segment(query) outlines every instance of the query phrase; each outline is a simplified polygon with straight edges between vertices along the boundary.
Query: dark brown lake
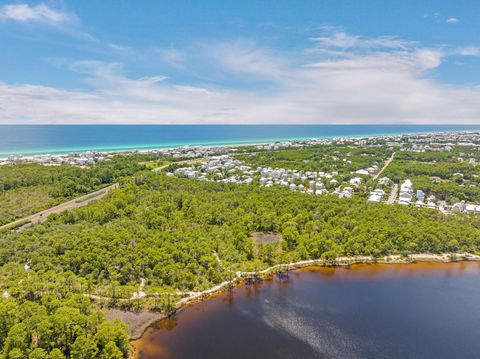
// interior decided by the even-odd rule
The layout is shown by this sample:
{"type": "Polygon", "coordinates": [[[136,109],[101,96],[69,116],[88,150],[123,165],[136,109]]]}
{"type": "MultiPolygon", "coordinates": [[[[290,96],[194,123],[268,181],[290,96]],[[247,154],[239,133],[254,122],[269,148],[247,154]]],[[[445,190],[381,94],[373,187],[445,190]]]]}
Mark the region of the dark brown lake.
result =
{"type": "Polygon", "coordinates": [[[480,262],[459,262],[450,264],[428,263],[404,265],[357,265],[350,268],[308,268],[291,273],[287,282],[273,279],[257,285],[243,286],[187,308],[172,319],[160,321],[146,331],[142,338],[134,343],[141,359],[158,358],[254,358],[480,358],[480,262]]]}

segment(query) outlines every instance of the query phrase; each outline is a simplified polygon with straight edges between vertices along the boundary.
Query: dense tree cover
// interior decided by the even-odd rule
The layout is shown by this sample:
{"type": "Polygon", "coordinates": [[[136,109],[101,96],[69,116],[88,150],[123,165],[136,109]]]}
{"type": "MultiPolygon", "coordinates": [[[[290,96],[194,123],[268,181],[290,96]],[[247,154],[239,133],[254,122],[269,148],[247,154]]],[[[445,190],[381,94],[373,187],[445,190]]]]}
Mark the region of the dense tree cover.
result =
{"type": "Polygon", "coordinates": [[[390,175],[394,179],[400,179],[400,177],[409,175],[414,176],[419,176],[419,175],[440,177],[442,179],[450,179],[461,176],[465,180],[469,180],[475,182],[479,181],[478,177],[479,169],[476,165],[467,163],[457,162],[431,162],[427,163],[415,161],[407,161],[395,159],[385,172],[385,173],[390,175]]]}
{"type": "Polygon", "coordinates": [[[0,273],[3,286],[8,288],[0,299],[0,358],[43,358],[47,359],[74,358],[127,358],[131,350],[125,324],[118,320],[110,322],[105,320],[102,314],[91,306],[90,300],[82,294],[87,285],[85,281],[68,272],[58,274],[52,271],[38,273],[32,270],[26,270],[20,265],[11,263],[0,268],[0,273]]]}
{"type": "Polygon", "coordinates": [[[69,165],[55,166],[47,166],[36,164],[12,165],[0,166],[0,225],[10,222],[15,219],[52,206],[68,199],[88,193],[112,183],[143,169],[146,167],[145,163],[139,164],[139,158],[148,159],[148,156],[118,156],[110,160],[106,161],[84,168],[69,165]]]}
{"type": "Polygon", "coordinates": [[[260,151],[255,153],[245,154],[239,154],[237,158],[245,161],[254,167],[266,167],[292,169],[308,171],[321,171],[325,172],[336,171],[343,174],[348,174],[352,171],[377,165],[382,165],[385,160],[390,156],[392,151],[390,149],[383,147],[360,148],[355,146],[325,145],[323,146],[310,146],[312,147],[272,151],[260,151]]]}
{"type": "Polygon", "coordinates": [[[454,161],[456,162],[465,160],[473,158],[480,161],[480,153],[477,148],[465,146],[457,146],[450,151],[440,150],[436,151],[432,150],[421,152],[411,151],[396,151],[396,158],[403,160],[408,160],[424,162],[449,162],[454,161]]]}
{"type": "Polygon", "coordinates": [[[231,275],[216,259],[215,252],[230,270],[250,270],[281,262],[313,258],[359,255],[381,256],[394,253],[467,251],[478,252],[480,248],[479,219],[467,216],[445,216],[435,211],[367,203],[362,199],[340,199],[333,196],[320,197],[291,192],[283,188],[263,188],[216,183],[204,183],[190,180],[143,174],[99,202],[58,216],[45,223],[19,233],[4,235],[0,242],[0,265],[11,262],[27,263],[37,271],[71,272],[80,277],[91,280],[99,295],[111,295],[116,290],[119,294],[123,285],[131,289],[124,296],[129,297],[142,278],[147,278],[147,285],[158,290],[201,290],[218,283],[231,275]],[[281,243],[257,245],[251,237],[253,231],[267,231],[282,233],[283,239],[281,243]]]}
{"type": "MultiPolygon", "coordinates": [[[[106,165],[113,166],[112,180],[121,179],[121,188],[111,192],[101,200],[75,210],[52,216],[45,223],[27,228],[21,232],[0,233],[0,324],[0,358],[125,358],[130,350],[124,325],[117,322],[107,322],[84,294],[105,298],[105,304],[130,307],[141,304],[158,309],[169,309],[172,300],[182,292],[206,289],[234,276],[234,272],[258,270],[274,264],[320,258],[332,260],[339,256],[404,254],[424,252],[439,253],[462,251],[480,254],[480,217],[461,215],[444,215],[437,211],[382,204],[368,203],[362,198],[342,199],[335,196],[318,196],[292,192],[282,187],[263,188],[252,186],[190,180],[153,173],[127,157],[106,165]],[[251,235],[255,232],[270,232],[281,234],[281,242],[257,243],[251,235]],[[148,299],[132,300],[143,278],[148,299]]],[[[301,166],[303,162],[289,151],[284,151],[288,162],[301,166]]],[[[370,154],[354,156],[369,159],[384,156],[372,150],[370,154]]],[[[50,186],[39,181],[37,186],[50,186]]]]}

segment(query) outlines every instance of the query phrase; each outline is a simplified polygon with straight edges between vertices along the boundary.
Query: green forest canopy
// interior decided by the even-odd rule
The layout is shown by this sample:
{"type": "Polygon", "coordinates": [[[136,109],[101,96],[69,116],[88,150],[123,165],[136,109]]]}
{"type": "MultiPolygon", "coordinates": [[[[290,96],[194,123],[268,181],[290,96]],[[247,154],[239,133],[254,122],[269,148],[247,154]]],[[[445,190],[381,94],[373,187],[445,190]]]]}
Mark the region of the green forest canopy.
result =
{"type": "MultiPolygon", "coordinates": [[[[362,198],[343,199],[332,196],[317,196],[293,192],[281,187],[262,188],[255,186],[203,182],[154,174],[141,166],[128,169],[119,166],[108,181],[121,178],[121,188],[113,191],[101,200],[73,211],[53,216],[43,224],[30,227],[20,233],[0,233],[0,288],[4,295],[0,301],[0,358],[44,358],[83,357],[127,358],[130,350],[125,326],[119,322],[107,322],[85,295],[89,293],[114,299],[111,304],[120,305],[133,295],[142,277],[147,282],[144,291],[148,294],[205,289],[233,277],[233,272],[258,270],[274,264],[315,258],[334,259],[339,256],[370,255],[378,257],[391,254],[463,252],[480,253],[480,218],[466,215],[444,215],[437,211],[382,204],[368,203],[362,198]],[[256,243],[252,236],[253,232],[271,232],[281,234],[282,240],[271,243],[256,243]]],[[[31,185],[49,186],[39,179],[31,185]]]]}

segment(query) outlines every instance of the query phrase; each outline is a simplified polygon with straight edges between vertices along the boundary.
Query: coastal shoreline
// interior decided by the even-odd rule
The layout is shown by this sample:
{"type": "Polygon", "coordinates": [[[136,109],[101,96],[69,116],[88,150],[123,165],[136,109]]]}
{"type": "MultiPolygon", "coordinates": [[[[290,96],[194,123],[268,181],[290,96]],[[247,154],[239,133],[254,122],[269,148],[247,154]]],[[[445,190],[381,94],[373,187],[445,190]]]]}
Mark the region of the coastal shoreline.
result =
{"type": "Polygon", "coordinates": [[[38,156],[45,156],[60,157],[76,153],[95,152],[104,155],[113,155],[137,153],[148,153],[152,151],[166,151],[173,150],[185,147],[229,148],[268,145],[277,142],[301,141],[316,140],[349,139],[361,139],[383,137],[398,137],[408,135],[451,134],[462,133],[470,133],[477,132],[477,129],[453,129],[444,131],[412,131],[385,133],[359,135],[359,134],[332,135],[316,136],[300,136],[251,140],[241,141],[243,140],[236,140],[221,142],[216,142],[208,143],[208,142],[168,144],[164,145],[158,144],[134,145],[127,145],[124,147],[116,147],[104,148],[98,147],[70,149],[49,149],[27,150],[19,150],[13,153],[0,152],[0,161],[8,160],[8,156],[15,155],[20,155],[27,160],[31,160],[38,156]]]}
{"type": "MultiPolygon", "coordinates": [[[[237,287],[245,285],[245,279],[256,274],[259,278],[265,279],[277,273],[276,270],[296,270],[311,267],[347,267],[358,264],[413,264],[421,262],[444,263],[450,263],[466,261],[480,261],[480,255],[468,253],[450,253],[438,254],[420,253],[406,256],[398,255],[393,255],[377,258],[370,256],[339,257],[334,260],[313,259],[284,264],[278,264],[257,272],[237,272],[236,277],[231,280],[223,282],[209,289],[199,292],[190,292],[190,296],[183,298],[176,303],[176,314],[188,307],[222,293],[230,286],[237,287]]],[[[132,342],[140,339],[148,328],[154,324],[169,317],[163,313],[156,313],[144,310],[137,313],[125,311],[122,311],[125,315],[117,317],[124,317],[129,328],[130,341],[132,342]],[[131,328],[129,323],[132,319],[135,323],[135,328],[131,328]],[[124,313],[130,313],[134,314],[133,316],[124,313]]],[[[117,316],[110,316],[110,320],[117,316]]]]}

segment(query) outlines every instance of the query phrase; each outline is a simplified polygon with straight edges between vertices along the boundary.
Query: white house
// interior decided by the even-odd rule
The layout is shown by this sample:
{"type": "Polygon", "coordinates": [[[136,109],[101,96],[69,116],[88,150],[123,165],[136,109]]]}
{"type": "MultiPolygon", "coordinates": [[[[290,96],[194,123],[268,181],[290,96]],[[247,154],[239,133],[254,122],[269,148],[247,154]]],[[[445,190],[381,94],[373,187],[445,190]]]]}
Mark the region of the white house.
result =
{"type": "Polygon", "coordinates": [[[362,178],[358,177],[356,177],[351,179],[350,179],[349,183],[354,186],[358,187],[361,183],[362,182],[362,178]]]}

